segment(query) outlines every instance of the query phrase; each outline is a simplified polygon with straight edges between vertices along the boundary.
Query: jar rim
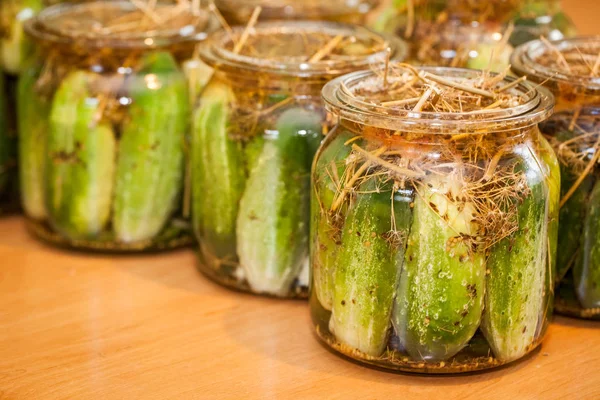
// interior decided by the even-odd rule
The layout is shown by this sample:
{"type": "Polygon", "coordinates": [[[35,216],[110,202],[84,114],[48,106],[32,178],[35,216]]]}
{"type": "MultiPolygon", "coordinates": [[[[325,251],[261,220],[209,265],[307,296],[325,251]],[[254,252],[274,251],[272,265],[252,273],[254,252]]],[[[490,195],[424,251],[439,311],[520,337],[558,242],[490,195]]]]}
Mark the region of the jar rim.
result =
{"type": "MultiPolygon", "coordinates": [[[[218,23],[205,7],[195,10],[181,8],[179,13],[181,17],[188,17],[187,23],[177,23],[183,21],[172,21],[172,25],[157,29],[143,29],[126,32],[112,31],[106,27],[106,23],[113,22],[131,12],[142,10],[129,1],[122,0],[100,1],[97,0],[85,3],[61,3],[46,8],[25,23],[25,32],[35,40],[67,45],[76,42],[85,48],[97,49],[105,47],[112,48],[135,49],[150,49],[166,47],[185,42],[199,42],[205,40],[211,32],[217,29],[218,23]],[[78,24],[77,29],[72,26],[65,28],[64,23],[67,19],[78,24]]],[[[159,0],[156,6],[159,13],[163,7],[171,7],[175,12],[175,6],[163,0],[159,0]]],[[[128,21],[125,25],[132,22],[128,21]]]]}
{"type": "Polygon", "coordinates": [[[336,3],[331,0],[325,2],[318,0],[313,2],[288,0],[286,1],[274,0],[216,0],[215,3],[219,9],[235,11],[245,7],[250,11],[260,5],[263,9],[263,13],[267,14],[272,13],[278,15],[277,19],[291,18],[293,16],[297,19],[303,19],[313,15],[319,15],[320,19],[329,19],[335,16],[350,13],[366,14],[377,7],[380,3],[380,0],[343,0],[336,3]]]}
{"type": "MultiPolygon", "coordinates": [[[[432,133],[463,133],[505,131],[524,128],[537,124],[550,116],[554,107],[554,97],[550,91],[513,77],[504,77],[500,82],[504,84],[514,84],[513,90],[528,95],[525,103],[510,107],[492,111],[487,110],[451,113],[445,112],[417,111],[392,109],[356,98],[351,91],[356,85],[369,79],[375,79],[381,76],[377,71],[363,70],[339,77],[326,84],[322,91],[327,110],[343,119],[360,124],[393,130],[422,132],[424,129],[432,133]]],[[[467,78],[481,76],[482,71],[464,68],[425,66],[418,70],[448,78],[467,78]]],[[[499,75],[494,73],[489,73],[490,78],[499,75]]]]}
{"type": "MultiPolygon", "coordinates": [[[[372,52],[358,55],[338,56],[332,60],[306,61],[314,54],[299,54],[294,56],[266,57],[239,54],[227,48],[233,47],[233,40],[229,32],[222,30],[213,33],[199,51],[200,58],[211,67],[218,69],[241,70],[266,74],[304,78],[325,76],[332,77],[356,70],[377,62],[383,62],[387,55],[387,48],[391,50],[390,59],[403,60],[407,53],[407,46],[401,39],[375,32],[369,29],[358,25],[323,21],[299,21],[283,21],[261,22],[252,29],[251,35],[267,37],[271,39],[277,35],[286,36],[307,35],[321,35],[325,34],[334,38],[338,36],[343,36],[341,40],[353,38],[357,41],[365,43],[370,40],[379,42],[377,49],[372,52]]],[[[231,29],[234,36],[240,37],[246,27],[238,26],[231,29]]]]}
{"type": "MultiPolygon", "coordinates": [[[[594,77],[560,71],[537,62],[537,58],[548,50],[547,45],[540,39],[528,42],[517,47],[511,57],[511,63],[513,71],[518,74],[530,77],[539,82],[553,82],[586,89],[591,90],[600,90],[600,77],[594,77]]],[[[582,45],[595,45],[600,51],[600,35],[595,36],[585,36],[573,38],[550,41],[551,44],[561,51],[577,48],[582,45]]]]}

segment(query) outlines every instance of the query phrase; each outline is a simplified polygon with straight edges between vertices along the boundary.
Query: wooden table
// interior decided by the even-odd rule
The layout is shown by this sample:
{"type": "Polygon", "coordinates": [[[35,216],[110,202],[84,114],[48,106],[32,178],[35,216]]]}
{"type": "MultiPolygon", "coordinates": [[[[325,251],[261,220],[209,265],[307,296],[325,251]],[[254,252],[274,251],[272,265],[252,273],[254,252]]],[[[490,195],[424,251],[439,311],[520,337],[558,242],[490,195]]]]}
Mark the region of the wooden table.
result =
{"type": "MultiPolygon", "coordinates": [[[[541,349],[525,360],[499,370],[467,376],[433,377],[394,374],[371,369],[343,360],[322,347],[313,336],[306,305],[298,301],[279,301],[229,292],[204,279],[195,269],[195,254],[189,250],[157,256],[129,257],[92,256],[56,250],[34,241],[26,234],[22,219],[15,217],[0,220],[0,400],[43,399],[297,399],[475,399],[600,399],[600,324],[557,317],[541,349]]],[[[598,33],[599,0],[564,1],[565,8],[585,34],[598,33]]]]}
{"type": "Polygon", "coordinates": [[[600,324],[561,318],[556,319],[541,350],[525,360],[499,370],[467,376],[431,377],[381,372],[343,360],[320,345],[313,335],[306,304],[299,301],[280,301],[230,292],[204,279],[195,268],[196,259],[193,251],[187,250],[156,256],[126,257],[93,256],[56,250],[29,238],[21,218],[11,217],[0,222],[0,399],[289,399],[461,399],[600,399],[600,324]]]}

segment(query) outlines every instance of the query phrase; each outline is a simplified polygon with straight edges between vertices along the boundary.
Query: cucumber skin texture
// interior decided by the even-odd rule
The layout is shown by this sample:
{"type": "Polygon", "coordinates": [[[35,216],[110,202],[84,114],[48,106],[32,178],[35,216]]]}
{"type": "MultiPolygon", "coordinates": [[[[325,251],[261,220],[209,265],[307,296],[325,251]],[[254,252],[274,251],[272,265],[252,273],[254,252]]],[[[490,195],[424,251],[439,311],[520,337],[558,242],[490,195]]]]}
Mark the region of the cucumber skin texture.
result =
{"type": "Polygon", "coordinates": [[[152,239],[162,231],[177,207],[177,200],[183,185],[184,142],[189,118],[188,111],[189,107],[186,80],[172,56],[164,51],[147,54],[141,61],[142,67],[137,76],[133,77],[129,90],[133,101],[129,109],[129,120],[123,124],[118,156],[113,214],[113,227],[116,239],[121,242],[132,243],[152,239]],[[145,77],[156,75],[159,86],[155,89],[146,87],[145,77]]]}
{"type": "Polygon", "coordinates": [[[431,362],[447,360],[466,346],[478,328],[481,320],[485,282],[485,256],[480,253],[468,254],[467,245],[459,243],[449,252],[449,241],[459,233],[477,236],[476,227],[470,222],[473,217],[474,209],[466,203],[462,212],[445,197],[444,193],[451,192],[456,196],[460,194],[460,188],[454,188],[452,182],[456,177],[444,177],[445,183],[434,178],[431,188],[425,183],[414,201],[414,217],[407,248],[392,320],[397,334],[402,345],[413,359],[431,362]],[[441,215],[448,215],[448,223],[432,210],[430,204],[434,204],[441,215]]]}
{"type": "MultiPolygon", "coordinates": [[[[527,353],[537,338],[538,326],[544,312],[544,301],[549,298],[545,296],[548,228],[547,220],[550,201],[546,184],[543,178],[543,172],[539,170],[539,160],[525,159],[519,161],[527,170],[527,181],[530,191],[529,195],[518,204],[518,219],[519,229],[510,237],[504,239],[492,247],[488,262],[489,273],[486,285],[485,307],[486,311],[482,319],[481,328],[496,357],[503,362],[509,362],[519,358],[527,353]],[[536,168],[536,176],[531,176],[536,168]]],[[[526,149],[521,154],[535,154],[526,149]]]]}
{"type": "Polygon", "coordinates": [[[600,307],[600,181],[597,181],[592,190],[589,200],[587,214],[584,223],[580,255],[574,267],[573,272],[576,293],[580,303],[583,308],[595,308],[600,307]]]}
{"type": "Polygon", "coordinates": [[[237,250],[240,262],[249,284],[254,291],[284,297],[289,291],[292,283],[300,271],[308,252],[308,244],[310,209],[310,184],[311,136],[321,130],[321,116],[301,108],[290,108],[280,115],[276,124],[277,135],[265,137],[261,153],[246,182],[246,188],[241,199],[237,224],[237,250]],[[305,131],[308,135],[301,135],[300,131],[305,131]]]}
{"type": "Polygon", "coordinates": [[[16,9],[12,9],[16,4],[11,4],[11,0],[2,0],[0,3],[0,18],[6,18],[10,19],[10,25],[9,38],[0,40],[0,67],[6,72],[13,75],[21,74],[26,60],[32,51],[32,45],[31,41],[25,34],[23,27],[24,22],[42,9],[43,5],[41,0],[34,0],[16,1],[17,5],[16,9]]]}
{"type": "MultiPolygon", "coordinates": [[[[351,146],[344,143],[356,135],[347,131],[343,131],[339,134],[330,131],[329,136],[318,155],[313,168],[311,200],[311,255],[312,267],[311,290],[314,290],[319,301],[324,309],[331,310],[333,301],[334,279],[335,266],[340,243],[338,238],[333,237],[335,229],[332,224],[330,211],[337,189],[328,172],[332,167],[332,161],[337,166],[338,178],[342,179],[345,166],[345,160],[351,151],[351,146]]],[[[340,211],[343,215],[345,211],[343,207],[340,211]]]]}
{"type": "MultiPolygon", "coordinates": [[[[594,178],[588,175],[571,197],[567,201],[560,210],[559,224],[560,228],[558,236],[558,243],[560,243],[560,247],[557,252],[557,277],[563,277],[574,264],[574,257],[580,248],[584,225],[587,217],[586,213],[589,196],[594,184],[594,178]]],[[[561,194],[565,195],[577,178],[570,171],[568,167],[561,165],[562,177],[561,194]]]]}
{"type": "Polygon", "coordinates": [[[228,85],[214,81],[205,88],[199,108],[195,114],[192,138],[192,220],[195,233],[202,246],[219,259],[236,260],[236,224],[240,201],[245,185],[244,154],[240,143],[229,138],[228,133],[230,103],[234,100],[234,95],[228,85]]]}
{"type": "Polygon", "coordinates": [[[360,186],[356,201],[349,206],[343,231],[334,274],[335,279],[332,311],[329,328],[337,340],[370,356],[376,357],[381,355],[386,348],[391,320],[390,321],[398,279],[404,258],[405,241],[412,216],[409,200],[395,205],[392,212],[392,191],[384,188],[382,192],[366,193],[376,190],[375,178],[371,178],[360,186]],[[392,230],[391,218],[395,218],[397,229],[405,234],[403,241],[396,247],[386,240],[386,234],[392,230]]]}
{"type": "MultiPolygon", "coordinates": [[[[558,243],[560,243],[560,247],[557,251],[556,259],[557,261],[556,275],[557,279],[564,277],[569,269],[573,266],[575,261],[574,257],[579,251],[587,207],[587,201],[594,184],[594,176],[588,175],[583,181],[574,193],[559,211],[559,223],[560,229],[558,235],[558,243]]],[[[560,164],[561,180],[561,198],[567,193],[575,182],[577,178],[572,172],[570,167],[566,165],[560,164]]],[[[562,129],[554,134],[555,138],[560,142],[566,141],[575,137],[574,132],[562,129]]],[[[555,116],[559,121],[561,116],[564,118],[572,118],[571,114],[563,115],[559,114],[555,116]]],[[[542,125],[543,130],[546,125],[542,125]]]]}
{"type": "Polygon", "coordinates": [[[50,129],[48,133],[48,157],[46,163],[46,202],[50,223],[55,230],[72,239],[93,239],[102,232],[109,220],[113,184],[115,151],[116,147],[114,134],[110,125],[102,123],[93,126],[93,120],[98,108],[98,102],[90,101],[92,97],[88,88],[89,83],[96,77],[90,73],[77,71],[67,76],[55,94],[50,115],[50,129]]]}
{"type": "Polygon", "coordinates": [[[22,73],[18,83],[17,106],[19,141],[19,168],[21,203],[25,213],[28,217],[38,220],[44,220],[47,216],[45,201],[45,179],[44,170],[46,159],[46,151],[51,105],[51,101],[44,98],[37,94],[34,87],[37,81],[39,70],[35,69],[30,69],[22,73]]]}
{"type": "Polygon", "coordinates": [[[10,144],[8,128],[7,107],[5,86],[3,74],[0,71],[0,198],[3,194],[8,184],[9,173],[6,169],[10,160],[10,152],[9,148],[10,144]]]}

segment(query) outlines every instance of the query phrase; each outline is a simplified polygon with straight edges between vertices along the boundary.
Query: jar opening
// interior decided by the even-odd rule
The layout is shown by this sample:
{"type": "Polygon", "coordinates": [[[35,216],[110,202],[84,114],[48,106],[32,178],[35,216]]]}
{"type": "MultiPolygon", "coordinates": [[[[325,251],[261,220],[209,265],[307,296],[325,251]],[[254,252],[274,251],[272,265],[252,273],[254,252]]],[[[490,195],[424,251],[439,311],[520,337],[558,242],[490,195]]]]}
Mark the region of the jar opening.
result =
{"type": "Polygon", "coordinates": [[[330,111],[350,121],[392,130],[427,131],[432,133],[467,132],[481,132],[524,128],[538,123],[551,113],[554,103],[553,96],[545,89],[536,87],[522,79],[517,79],[498,74],[467,69],[440,67],[427,67],[417,68],[401,63],[392,63],[387,72],[383,69],[362,71],[341,77],[327,84],[323,90],[323,96],[330,111]]]}
{"type": "Polygon", "coordinates": [[[387,48],[391,50],[390,58],[403,59],[406,51],[404,44],[400,40],[389,38],[359,26],[329,22],[287,21],[262,23],[253,28],[245,41],[241,41],[245,27],[235,27],[231,36],[225,31],[217,32],[202,49],[200,54],[204,61],[215,68],[234,68],[274,74],[279,74],[302,77],[320,75],[335,76],[364,67],[372,63],[384,61],[387,56],[387,48]]]}
{"type": "Polygon", "coordinates": [[[574,87],[580,87],[592,90],[600,90],[600,36],[592,36],[554,41],[540,40],[531,41],[520,46],[516,49],[511,58],[511,63],[518,74],[530,76],[540,82],[552,82],[564,84],[574,87]]]}
{"type": "Polygon", "coordinates": [[[341,16],[355,13],[362,14],[366,14],[373,9],[379,4],[379,0],[304,0],[300,1],[288,0],[218,0],[215,2],[218,7],[226,12],[231,11],[238,13],[240,17],[246,15],[249,17],[253,10],[257,6],[261,6],[263,10],[260,17],[261,20],[287,19],[324,19],[329,20],[336,16],[341,16]]]}
{"type": "Polygon", "coordinates": [[[85,48],[149,48],[164,47],[183,42],[204,40],[209,32],[217,29],[217,23],[206,9],[196,8],[187,2],[176,4],[165,2],[158,2],[154,8],[136,6],[131,1],[97,1],[80,4],[60,4],[46,8],[26,26],[28,34],[37,39],[54,43],[68,44],[74,42],[85,48]]]}

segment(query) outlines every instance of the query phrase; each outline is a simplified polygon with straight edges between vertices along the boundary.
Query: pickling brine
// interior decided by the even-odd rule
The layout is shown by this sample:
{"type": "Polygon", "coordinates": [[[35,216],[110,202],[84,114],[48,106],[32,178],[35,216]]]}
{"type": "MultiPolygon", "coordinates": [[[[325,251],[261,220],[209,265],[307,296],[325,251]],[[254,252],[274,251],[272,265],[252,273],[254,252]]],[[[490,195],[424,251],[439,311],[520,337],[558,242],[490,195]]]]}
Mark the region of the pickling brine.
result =
{"type": "Polygon", "coordinates": [[[192,224],[200,245],[201,271],[221,284],[240,290],[280,297],[307,297],[308,279],[308,254],[310,199],[310,167],[316,150],[332,123],[321,104],[320,90],[327,81],[343,73],[365,67],[374,62],[384,62],[387,56],[402,59],[404,49],[400,43],[354,25],[302,21],[263,23],[247,31],[244,27],[235,28],[231,37],[225,31],[215,34],[200,52],[200,58],[216,71],[199,98],[193,119],[191,144],[192,224]]]}
{"type": "Polygon", "coordinates": [[[144,12],[127,1],[56,5],[44,10],[26,26],[28,34],[34,39],[37,53],[35,61],[21,76],[18,89],[19,144],[22,205],[31,231],[38,237],[56,244],[84,249],[122,252],[167,249],[191,243],[190,229],[185,220],[183,202],[186,144],[190,115],[189,84],[181,64],[193,54],[194,46],[216,25],[205,10],[162,4],[144,12]],[[168,22],[157,26],[158,15],[169,16],[168,22]]]}
{"type": "Polygon", "coordinates": [[[455,373],[491,368],[522,358],[540,344],[552,312],[553,278],[552,262],[556,251],[556,231],[559,176],[553,151],[538,130],[537,123],[547,118],[553,106],[551,94],[511,78],[469,70],[446,68],[415,68],[396,63],[387,70],[366,71],[342,76],[325,86],[323,93],[329,111],[340,119],[319,149],[312,168],[311,241],[311,313],[316,332],[326,345],[355,360],[389,369],[430,373],[455,373]]]}
{"type": "Polygon", "coordinates": [[[557,292],[555,308],[558,313],[584,318],[600,319],[600,208],[600,170],[598,164],[600,142],[600,39],[591,37],[569,39],[558,41],[533,41],[518,48],[513,57],[513,69],[518,74],[527,74],[529,79],[548,87],[555,95],[557,112],[547,121],[539,127],[556,152],[562,177],[561,190],[559,244],[556,261],[557,271],[556,278],[557,292]]]}

